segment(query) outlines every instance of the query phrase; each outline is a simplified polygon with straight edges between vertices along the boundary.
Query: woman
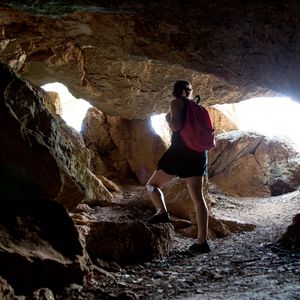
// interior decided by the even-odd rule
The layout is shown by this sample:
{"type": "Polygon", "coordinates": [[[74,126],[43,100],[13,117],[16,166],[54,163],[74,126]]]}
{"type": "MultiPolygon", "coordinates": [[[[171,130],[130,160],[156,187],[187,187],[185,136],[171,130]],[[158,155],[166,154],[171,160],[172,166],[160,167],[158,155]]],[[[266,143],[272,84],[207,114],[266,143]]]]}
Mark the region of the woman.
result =
{"type": "Polygon", "coordinates": [[[209,252],[210,248],[207,242],[208,220],[208,209],[203,194],[203,176],[207,171],[207,151],[199,152],[189,149],[185,146],[180,136],[180,131],[184,125],[186,117],[187,101],[192,97],[192,87],[190,83],[186,81],[180,80],[175,83],[172,94],[176,98],[170,102],[170,110],[166,117],[166,119],[172,132],[172,138],[171,145],[167,151],[162,156],[157,165],[157,169],[147,183],[146,188],[149,195],[157,210],[156,214],[149,219],[147,223],[153,224],[169,222],[170,218],[161,189],[167,185],[170,181],[176,177],[184,178],[187,184],[188,191],[190,196],[193,201],[196,213],[198,232],[197,241],[188,249],[201,253],[209,252]]]}

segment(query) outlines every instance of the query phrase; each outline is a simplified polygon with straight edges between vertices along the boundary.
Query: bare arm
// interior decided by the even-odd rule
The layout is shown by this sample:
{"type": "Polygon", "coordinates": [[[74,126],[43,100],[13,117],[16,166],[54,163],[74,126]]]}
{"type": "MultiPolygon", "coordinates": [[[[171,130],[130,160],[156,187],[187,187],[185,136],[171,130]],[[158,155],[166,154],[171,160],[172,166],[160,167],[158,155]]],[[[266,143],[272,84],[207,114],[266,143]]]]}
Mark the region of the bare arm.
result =
{"type": "Polygon", "coordinates": [[[175,99],[170,104],[170,110],[168,114],[166,115],[166,119],[172,131],[175,131],[173,132],[180,130],[182,126],[181,117],[181,109],[183,104],[181,100],[175,99]]]}

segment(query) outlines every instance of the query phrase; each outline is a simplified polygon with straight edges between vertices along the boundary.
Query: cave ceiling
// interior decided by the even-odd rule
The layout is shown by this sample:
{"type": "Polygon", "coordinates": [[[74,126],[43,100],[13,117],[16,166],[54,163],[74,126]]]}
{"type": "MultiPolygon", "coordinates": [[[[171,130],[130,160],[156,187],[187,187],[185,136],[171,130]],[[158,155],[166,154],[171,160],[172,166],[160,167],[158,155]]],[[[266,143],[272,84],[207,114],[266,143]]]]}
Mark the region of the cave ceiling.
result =
{"type": "Polygon", "coordinates": [[[38,85],[54,82],[60,82],[66,85],[76,97],[85,99],[106,113],[130,119],[142,119],[154,113],[166,112],[171,96],[170,92],[174,81],[178,79],[186,79],[192,82],[195,92],[200,94],[205,105],[237,102],[252,97],[267,95],[287,95],[300,102],[300,86],[298,82],[300,77],[300,4],[296,1],[246,1],[207,1],[141,1],[39,1],[0,1],[0,60],[8,64],[25,78],[38,85]]]}

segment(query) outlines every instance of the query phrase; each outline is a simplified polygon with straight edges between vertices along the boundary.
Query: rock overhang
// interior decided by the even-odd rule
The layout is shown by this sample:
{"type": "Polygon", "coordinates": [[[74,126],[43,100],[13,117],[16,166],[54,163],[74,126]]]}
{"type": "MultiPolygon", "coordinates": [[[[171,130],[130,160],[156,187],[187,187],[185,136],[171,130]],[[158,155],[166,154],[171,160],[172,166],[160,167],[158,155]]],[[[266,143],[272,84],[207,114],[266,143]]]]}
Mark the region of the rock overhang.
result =
{"type": "Polygon", "coordinates": [[[287,5],[280,1],[268,1],[262,4],[257,1],[225,1],[214,3],[207,1],[190,1],[186,3],[178,0],[160,3],[143,1],[103,1],[100,5],[92,1],[69,2],[57,1],[42,1],[37,7],[30,2],[21,6],[19,1],[2,1],[1,13],[4,17],[0,23],[0,27],[2,31],[0,59],[14,67],[27,79],[39,85],[56,81],[64,83],[76,97],[85,99],[101,110],[110,115],[116,115],[129,119],[143,119],[154,113],[166,112],[171,98],[171,91],[174,81],[178,79],[186,79],[191,81],[196,92],[201,94],[205,105],[237,102],[251,97],[283,94],[292,96],[296,101],[300,94],[297,79],[300,71],[297,52],[299,47],[298,39],[299,25],[297,14],[300,6],[295,0],[287,5]]]}

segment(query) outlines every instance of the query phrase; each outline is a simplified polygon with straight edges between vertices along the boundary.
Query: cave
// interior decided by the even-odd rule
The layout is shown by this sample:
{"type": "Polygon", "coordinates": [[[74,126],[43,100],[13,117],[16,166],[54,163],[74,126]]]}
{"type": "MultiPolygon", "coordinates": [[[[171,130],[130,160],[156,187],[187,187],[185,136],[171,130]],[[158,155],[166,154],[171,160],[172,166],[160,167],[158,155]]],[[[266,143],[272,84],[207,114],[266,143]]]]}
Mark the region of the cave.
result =
{"type": "Polygon", "coordinates": [[[299,23],[300,2],[295,1],[270,0],[172,1],[117,0],[113,1],[24,1],[0,0],[0,139],[0,299],[9,299],[298,299],[300,292],[299,278],[300,226],[300,152],[289,140],[266,136],[256,132],[239,130],[235,121],[229,118],[218,107],[225,104],[242,103],[249,98],[274,97],[288,97],[300,104],[299,23]],[[186,250],[197,237],[197,217],[184,180],[174,179],[163,191],[172,221],[155,225],[144,222],[155,210],[144,187],[170,142],[170,136],[161,137],[152,130],[151,116],[168,113],[174,82],[180,79],[188,80],[192,85],[195,93],[201,95],[201,104],[209,111],[215,130],[217,146],[208,152],[208,173],[204,178],[204,195],[209,212],[208,235],[211,252],[197,255],[186,250]],[[75,98],[85,100],[90,104],[79,131],[71,128],[62,117],[61,96],[42,87],[53,82],[63,83],[75,98]]]}

